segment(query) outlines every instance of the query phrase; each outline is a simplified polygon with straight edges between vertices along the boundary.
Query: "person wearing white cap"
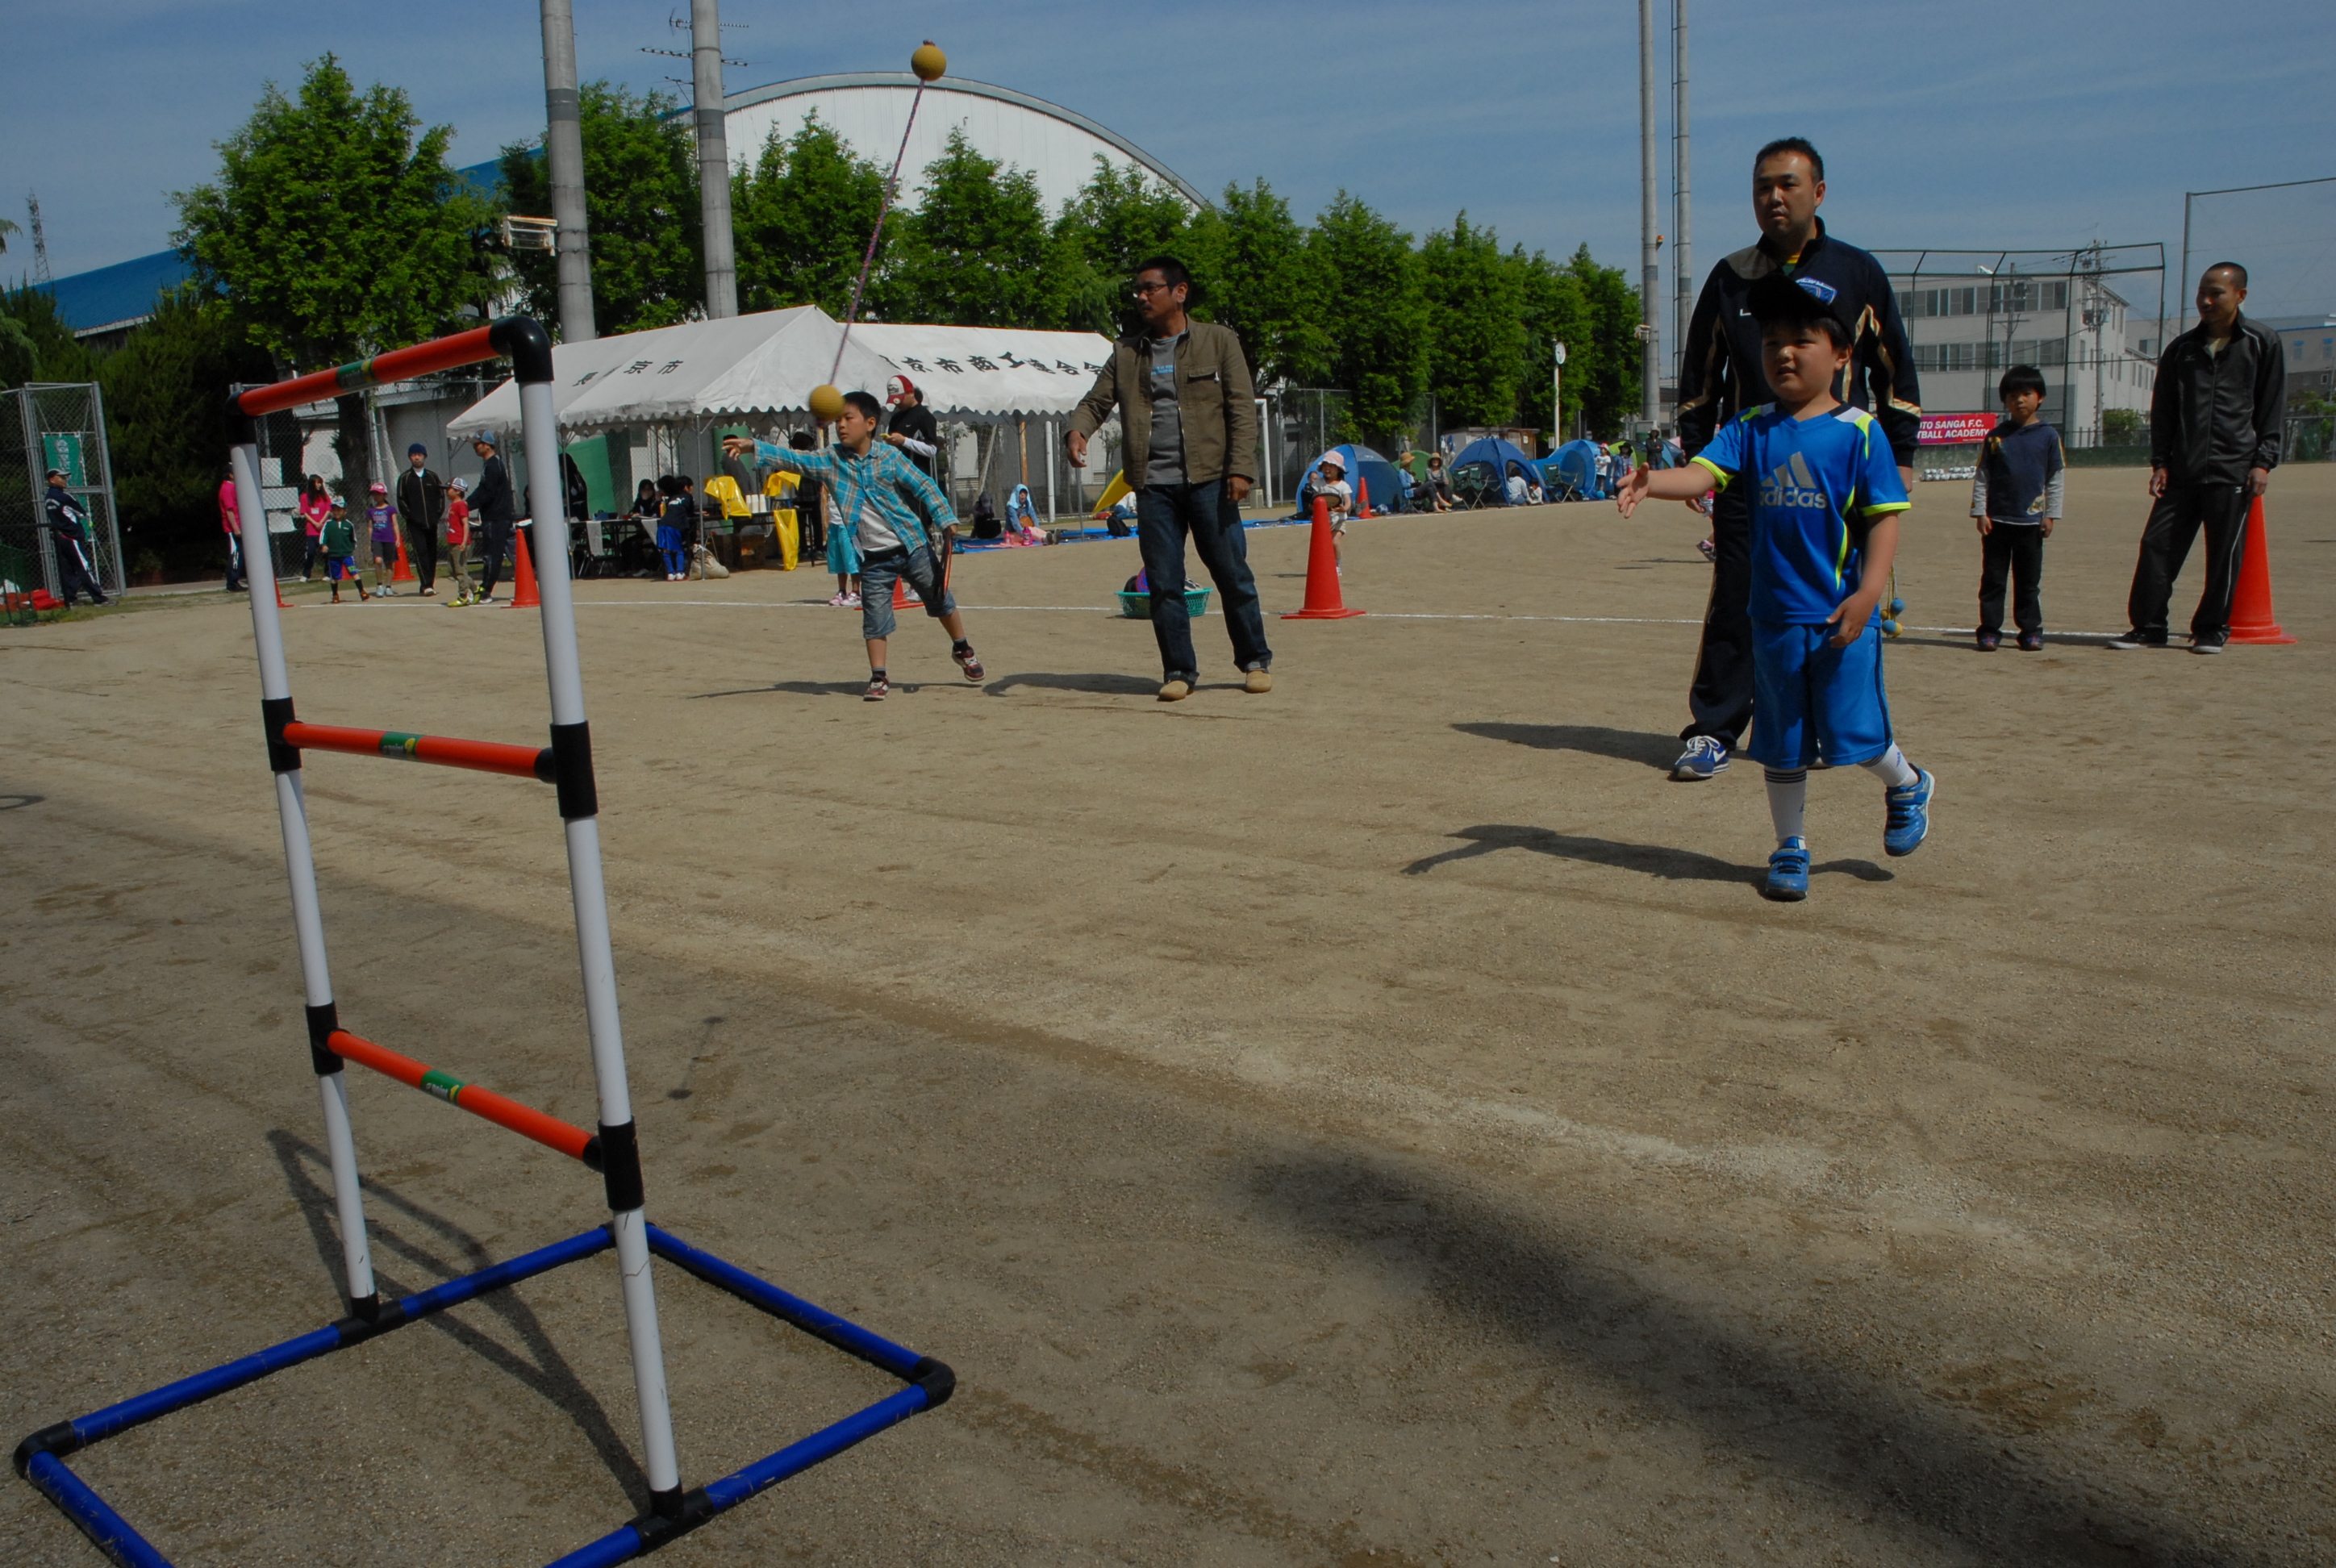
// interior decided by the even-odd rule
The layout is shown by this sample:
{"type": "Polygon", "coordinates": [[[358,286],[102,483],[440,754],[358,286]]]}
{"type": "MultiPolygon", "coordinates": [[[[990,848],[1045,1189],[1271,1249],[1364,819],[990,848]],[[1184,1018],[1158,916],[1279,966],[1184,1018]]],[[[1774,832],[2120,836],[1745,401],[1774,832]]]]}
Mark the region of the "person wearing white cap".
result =
{"type": "Polygon", "coordinates": [[[908,376],[896,374],[887,381],[887,401],[892,407],[885,438],[888,443],[905,451],[911,462],[930,477],[939,479],[937,460],[939,435],[937,418],[924,404],[921,393],[908,376]]]}

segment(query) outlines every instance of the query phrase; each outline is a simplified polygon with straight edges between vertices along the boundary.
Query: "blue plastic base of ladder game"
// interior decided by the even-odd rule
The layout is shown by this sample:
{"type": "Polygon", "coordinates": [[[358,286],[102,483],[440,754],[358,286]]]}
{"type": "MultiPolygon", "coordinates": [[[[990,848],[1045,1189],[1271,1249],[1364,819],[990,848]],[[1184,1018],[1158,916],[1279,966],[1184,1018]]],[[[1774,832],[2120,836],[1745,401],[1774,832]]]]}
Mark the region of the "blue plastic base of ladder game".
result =
{"type": "MultiPolygon", "coordinates": [[[[17,1471],[54,1502],[112,1561],[124,1568],[172,1568],[166,1557],[65,1465],[64,1456],[112,1436],[285,1369],[360,1343],[442,1310],[605,1251],[615,1243],[603,1227],[400,1299],[368,1320],[354,1317],[34,1434],[16,1446],[17,1471]]],[[[652,1225],[647,1231],[651,1252],[749,1304],[903,1380],[908,1387],[718,1480],[682,1495],[666,1510],[645,1514],[556,1561],[549,1568],[599,1568],[643,1556],[770,1487],[951,1397],[955,1379],[949,1368],[835,1316],[652,1225]]]]}

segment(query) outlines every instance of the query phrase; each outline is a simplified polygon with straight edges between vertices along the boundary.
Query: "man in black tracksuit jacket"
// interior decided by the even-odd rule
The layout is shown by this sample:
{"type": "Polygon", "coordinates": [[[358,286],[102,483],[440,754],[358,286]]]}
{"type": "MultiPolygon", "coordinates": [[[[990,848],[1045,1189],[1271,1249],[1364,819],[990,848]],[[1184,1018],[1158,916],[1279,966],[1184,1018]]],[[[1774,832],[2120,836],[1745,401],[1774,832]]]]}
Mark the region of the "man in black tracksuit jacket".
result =
{"type": "Polygon", "coordinates": [[[72,608],[77,594],[85,594],[93,605],[102,606],[111,602],[102,591],[94,575],[89,555],[90,535],[84,509],[66,487],[67,475],[61,470],[48,471],[41,526],[54,534],[55,557],[64,607],[72,608]]]}
{"type": "Polygon", "coordinates": [[[2242,314],[2247,274],[2234,263],[2222,263],[2207,270],[2198,284],[2199,326],[2169,343],[2156,370],[2151,414],[2151,493],[2157,498],[2145,528],[2128,606],[2131,631],[2109,645],[2119,649],[2166,645],[2171,588],[2203,523],[2207,541],[2206,583],[2191,624],[2193,653],[2219,654],[2228,639],[2233,599],[2244,548],[2251,502],[2263,493],[2282,454],[2285,399],[2284,345],[2279,335],[2242,314]]]}
{"type": "MultiPolygon", "coordinates": [[[[1854,328],[1854,353],[1835,395],[1875,416],[1909,484],[1921,418],[1918,385],[1895,296],[1881,263],[1862,249],[1831,239],[1815,211],[1825,194],[1822,158],[1798,138],[1768,144],[1755,160],[1754,207],[1763,236],[1757,244],[1727,257],[1711,271],[1697,300],[1681,357],[1677,422],[1685,456],[1690,458],[1712,439],[1721,422],[1773,399],[1762,366],[1759,328],[1744,306],[1747,294],[1757,279],[1783,269],[1854,328]]],[[[1689,697],[1691,722],[1680,734],[1687,745],[1672,774],[1681,780],[1706,779],[1722,768],[1751,723],[1754,685],[1748,601],[1751,485],[1731,485],[1719,492],[1713,507],[1714,579],[1689,697]]]]}
{"type": "Polygon", "coordinates": [[[480,603],[492,602],[503,559],[511,550],[515,519],[513,490],[495,437],[483,432],[473,438],[473,446],[482,462],[482,476],[470,493],[470,506],[483,532],[482,580],[480,603]]]}

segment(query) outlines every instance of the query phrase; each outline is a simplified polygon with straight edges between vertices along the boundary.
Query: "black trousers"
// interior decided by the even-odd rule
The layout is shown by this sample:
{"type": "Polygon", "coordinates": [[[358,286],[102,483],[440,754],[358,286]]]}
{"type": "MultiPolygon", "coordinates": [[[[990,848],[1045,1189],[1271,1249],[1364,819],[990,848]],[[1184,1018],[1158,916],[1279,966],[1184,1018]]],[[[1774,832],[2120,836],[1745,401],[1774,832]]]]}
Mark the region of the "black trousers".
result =
{"type": "Polygon", "coordinates": [[[94,606],[109,603],[83,555],[86,546],[60,536],[55,539],[54,551],[63,605],[73,607],[77,594],[84,594],[94,606]]]}
{"type": "Polygon", "coordinates": [[[2249,502],[2243,485],[2224,483],[2169,485],[2151,511],[2143,535],[2127,609],[2132,628],[2151,641],[2166,640],[2172,588],[2203,525],[2206,540],[2206,583],[2191,621],[2192,637],[2215,642],[2226,640],[2238,570],[2244,550],[2249,502]]]}
{"type": "Polygon", "coordinates": [[[1716,738],[1733,749],[1750,726],[1754,699],[1754,673],[1749,602],[1750,485],[1739,482],[1722,490],[1715,499],[1711,532],[1716,551],[1712,587],[1689,700],[1691,722],[1680,734],[1683,740],[1701,735],[1716,738]]]}
{"type": "Polygon", "coordinates": [[[1984,635],[2000,635],[2003,625],[2007,574],[2013,587],[2015,624],[2022,635],[2041,635],[2040,573],[2044,542],[2040,525],[1995,523],[1982,539],[1983,553],[1978,631],[1984,635]]]}
{"type": "Polygon", "coordinates": [[[426,590],[433,589],[438,560],[438,547],[435,531],[426,526],[417,527],[408,524],[404,530],[409,550],[409,560],[418,577],[420,589],[426,590]]]}
{"type": "Polygon", "coordinates": [[[482,596],[491,596],[497,584],[503,561],[511,552],[515,531],[513,521],[487,521],[483,529],[485,549],[483,553],[482,596]]]}

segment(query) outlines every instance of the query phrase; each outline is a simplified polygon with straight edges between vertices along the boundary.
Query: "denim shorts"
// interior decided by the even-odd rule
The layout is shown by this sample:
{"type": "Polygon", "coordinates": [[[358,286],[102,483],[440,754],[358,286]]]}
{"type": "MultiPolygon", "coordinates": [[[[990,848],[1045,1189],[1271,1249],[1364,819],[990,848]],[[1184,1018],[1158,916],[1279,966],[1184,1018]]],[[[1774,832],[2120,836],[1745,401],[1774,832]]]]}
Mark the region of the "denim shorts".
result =
{"type": "Polygon", "coordinates": [[[912,552],[896,549],[864,558],[860,566],[863,640],[891,638],[897,627],[892,604],[895,581],[903,578],[922,600],[926,615],[938,620],[958,608],[945,583],[940,582],[930,547],[920,546],[912,552]]]}
{"type": "Polygon", "coordinates": [[[1883,678],[1882,638],[1879,627],[1869,624],[1856,640],[1844,648],[1833,647],[1831,626],[1752,621],[1755,686],[1752,728],[1746,754],[1765,766],[1788,770],[1817,765],[1849,765],[1874,760],[1887,752],[1893,738],[1883,678]]]}

